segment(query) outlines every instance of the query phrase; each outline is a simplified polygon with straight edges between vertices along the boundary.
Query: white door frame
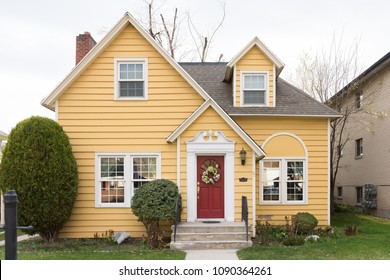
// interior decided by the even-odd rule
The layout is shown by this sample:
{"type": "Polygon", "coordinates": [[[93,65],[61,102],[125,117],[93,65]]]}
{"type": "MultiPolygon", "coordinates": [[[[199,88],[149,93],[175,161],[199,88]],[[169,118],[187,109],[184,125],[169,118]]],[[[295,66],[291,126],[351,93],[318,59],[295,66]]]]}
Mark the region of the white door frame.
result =
{"type": "Polygon", "coordinates": [[[235,142],[229,139],[220,131],[215,131],[213,134],[211,130],[207,132],[203,131],[199,132],[192,140],[186,142],[187,146],[187,222],[195,222],[197,219],[197,156],[206,155],[224,156],[224,216],[224,220],[234,222],[234,150],[235,142]]]}

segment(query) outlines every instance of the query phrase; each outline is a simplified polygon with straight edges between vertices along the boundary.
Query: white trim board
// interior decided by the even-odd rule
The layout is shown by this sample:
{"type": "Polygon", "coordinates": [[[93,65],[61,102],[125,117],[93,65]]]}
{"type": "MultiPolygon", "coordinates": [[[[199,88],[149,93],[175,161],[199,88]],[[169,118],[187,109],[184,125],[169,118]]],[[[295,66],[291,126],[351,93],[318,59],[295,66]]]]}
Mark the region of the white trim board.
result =
{"type": "Polygon", "coordinates": [[[235,142],[229,139],[220,131],[212,132],[201,131],[191,140],[186,142],[187,146],[187,222],[195,222],[197,219],[197,156],[202,155],[216,155],[224,156],[224,166],[225,170],[224,174],[224,220],[231,222],[234,222],[234,156],[235,142]],[[209,136],[207,140],[204,139],[209,136]]]}

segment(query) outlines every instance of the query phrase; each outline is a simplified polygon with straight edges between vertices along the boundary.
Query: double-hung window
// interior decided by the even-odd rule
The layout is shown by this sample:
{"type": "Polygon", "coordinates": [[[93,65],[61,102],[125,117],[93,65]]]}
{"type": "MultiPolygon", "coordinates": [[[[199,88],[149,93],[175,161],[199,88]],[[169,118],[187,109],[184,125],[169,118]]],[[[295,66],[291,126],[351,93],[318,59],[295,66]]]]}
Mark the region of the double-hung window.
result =
{"type": "Polygon", "coordinates": [[[115,86],[114,84],[115,92],[115,96],[117,100],[125,99],[126,100],[146,100],[148,96],[147,79],[147,59],[115,59],[115,86]]]}
{"type": "Polygon", "coordinates": [[[267,73],[255,71],[249,71],[247,72],[242,72],[241,75],[241,102],[243,106],[266,106],[267,100],[267,73]]]}
{"type": "Polygon", "coordinates": [[[133,156],[132,159],[132,189],[133,193],[132,194],[140,187],[144,184],[150,181],[157,179],[157,160],[156,156],[133,156]]]}
{"type": "Polygon", "coordinates": [[[277,159],[273,160],[264,160],[261,164],[261,191],[260,195],[262,203],[281,204],[298,204],[307,203],[307,176],[306,161],[304,160],[277,159]]]}
{"type": "Polygon", "coordinates": [[[144,184],[150,181],[161,178],[161,157],[159,153],[127,153],[119,154],[115,153],[111,154],[107,153],[96,154],[95,165],[96,163],[95,179],[95,207],[130,207],[130,201],[135,192],[144,184]]]}

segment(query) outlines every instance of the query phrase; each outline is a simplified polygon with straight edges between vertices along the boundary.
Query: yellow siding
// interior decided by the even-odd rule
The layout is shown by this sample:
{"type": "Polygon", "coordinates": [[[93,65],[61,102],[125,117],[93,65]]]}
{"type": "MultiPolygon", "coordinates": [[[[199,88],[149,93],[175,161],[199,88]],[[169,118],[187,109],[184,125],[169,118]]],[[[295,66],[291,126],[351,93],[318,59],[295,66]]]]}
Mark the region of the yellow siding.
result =
{"type": "Polygon", "coordinates": [[[176,144],[167,144],[165,140],[171,133],[203,103],[203,99],[177,72],[130,24],[118,36],[66,91],[59,99],[58,108],[58,114],[59,122],[69,136],[78,165],[79,171],[79,192],[75,206],[69,221],[61,232],[60,237],[92,237],[97,232],[101,233],[111,229],[115,231],[128,231],[134,236],[141,236],[144,232],[144,226],[137,221],[130,208],[118,208],[114,209],[96,208],[94,199],[95,187],[95,162],[94,158],[96,152],[161,152],[162,158],[162,177],[176,181],[176,144]],[[114,101],[114,95],[114,57],[148,57],[148,88],[149,101],[114,101]]]}
{"type": "Polygon", "coordinates": [[[234,78],[236,82],[236,87],[235,91],[236,97],[236,102],[235,106],[240,107],[241,82],[241,71],[251,71],[255,70],[262,71],[268,71],[269,99],[269,106],[273,108],[275,103],[274,100],[274,75],[275,75],[272,62],[268,57],[255,46],[254,46],[236,63],[235,70],[236,68],[235,74],[236,74],[234,78]]]}
{"type": "MultiPolygon", "coordinates": [[[[294,134],[300,138],[305,144],[308,151],[308,205],[265,205],[260,203],[259,194],[259,173],[257,170],[256,191],[256,200],[257,205],[256,214],[257,218],[261,215],[272,215],[272,223],[281,224],[285,223],[285,216],[290,216],[300,212],[309,212],[315,215],[319,221],[319,225],[328,225],[328,138],[327,134],[328,128],[326,119],[293,118],[273,118],[238,117],[234,120],[261,146],[267,138],[274,134],[282,132],[286,132],[294,134]]],[[[265,146],[265,152],[271,156],[277,156],[282,154],[273,145],[279,142],[281,151],[287,155],[292,152],[284,147],[297,144],[285,138],[285,142],[280,142],[284,137],[278,136],[275,143],[271,143],[270,149],[267,150],[268,145],[265,146]]],[[[292,154],[291,155],[297,156],[300,154],[292,154]]]]}
{"type": "Polygon", "coordinates": [[[302,157],[305,156],[305,152],[303,147],[299,141],[291,136],[285,135],[274,136],[271,140],[270,139],[267,143],[263,148],[266,152],[267,156],[277,157],[296,156],[302,157]]]}
{"type": "MultiPolygon", "coordinates": [[[[251,149],[213,109],[210,107],[180,136],[181,148],[180,146],[181,162],[181,185],[185,187],[187,178],[186,155],[186,142],[192,139],[201,131],[218,130],[225,134],[226,137],[235,142],[235,161],[234,165],[235,173],[234,179],[235,193],[235,221],[241,221],[241,197],[246,195],[248,199],[249,215],[250,223],[252,223],[252,215],[253,211],[252,206],[252,165],[251,167],[252,157],[251,149]],[[243,147],[248,152],[247,157],[246,165],[242,167],[239,155],[239,153],[243,147]],[[239,182],[239,177],[244,177],[248,178],[248,182],[239,182]]],[[[187,219],[187,204],[184,200],[183,219],[187,219]]],[[[181,188],[182,197],[185,198],[187,194],[186,187],[181,188]]]]}

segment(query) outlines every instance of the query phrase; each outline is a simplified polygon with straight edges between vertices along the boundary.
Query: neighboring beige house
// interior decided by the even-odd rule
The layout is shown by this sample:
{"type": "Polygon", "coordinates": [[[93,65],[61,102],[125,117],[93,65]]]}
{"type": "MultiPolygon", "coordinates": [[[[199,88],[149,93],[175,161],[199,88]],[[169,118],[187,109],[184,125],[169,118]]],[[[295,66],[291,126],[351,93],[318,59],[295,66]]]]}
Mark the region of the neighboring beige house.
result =
{"type": "Polygon", "coordinates": [[[390,51],[340,92],[349,87],[356,87],[343,105],[347,104],[355,106],[358,110],[350,117],[346,126],[346,134],[349,138],[344,147],[339,150],[341,157],[335,192],[336,202],[364,208],[367,213],[380,217],[390,218],[390,95],[390,51]]]}

